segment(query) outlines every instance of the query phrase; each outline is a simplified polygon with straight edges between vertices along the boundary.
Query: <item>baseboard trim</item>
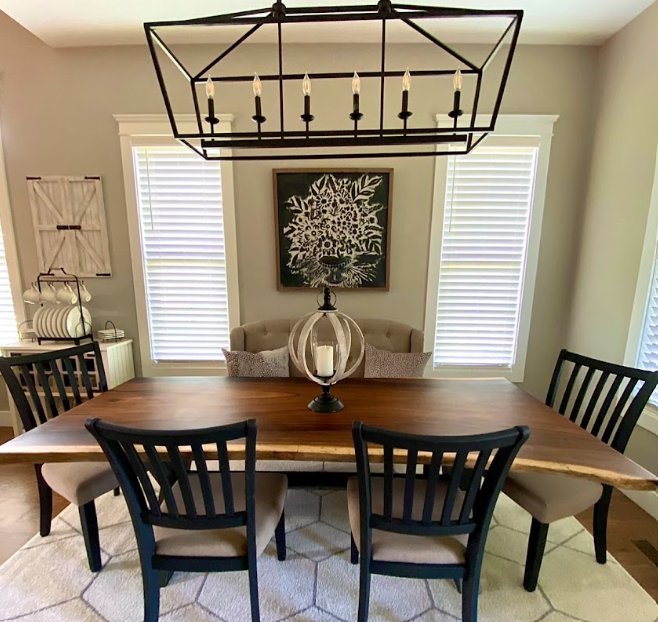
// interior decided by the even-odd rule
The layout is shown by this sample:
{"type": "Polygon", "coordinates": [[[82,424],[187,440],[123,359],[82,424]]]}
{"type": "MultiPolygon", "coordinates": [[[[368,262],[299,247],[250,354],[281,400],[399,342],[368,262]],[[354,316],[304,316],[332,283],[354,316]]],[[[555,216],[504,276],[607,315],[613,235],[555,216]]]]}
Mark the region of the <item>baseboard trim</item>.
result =
{"type": "Polygon", "coordinates": [[[12,419],[10,411],[0,411],[0,426],[3,427],[12,427],[13,425],[12,419]]]}
{"type": "Polygon", "coordinates": [[[622,492],[635,503],[643,509],[655,519],[658,521],[658,493],[654,492],[646,492],[627,490],[622,490],[622,492]]]}

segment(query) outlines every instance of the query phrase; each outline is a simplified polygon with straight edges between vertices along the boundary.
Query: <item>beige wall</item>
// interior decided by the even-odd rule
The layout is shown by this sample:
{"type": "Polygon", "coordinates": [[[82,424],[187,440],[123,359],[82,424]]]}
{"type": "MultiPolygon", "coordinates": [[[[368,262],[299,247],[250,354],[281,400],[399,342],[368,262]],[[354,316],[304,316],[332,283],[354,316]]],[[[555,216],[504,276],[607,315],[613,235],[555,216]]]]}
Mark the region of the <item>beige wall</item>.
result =
{"type": "MultiPolygon", "coordinates": [[[[0,12],[0,111],[12,206],[24,282],[34,277],[37,267],[25,181],[25,175],[72,174],[100,174],[103,178],[114,277],[89,284],[95,299],[91,304],[96,326],[111,318],[135,338],[137,333],[119,144],[113,113],[163,113],[163,107],[146,47],[51,50],[0,12]]],[[[530,338],[525,387],[539,397],[544,393],[557,352],[565,344],[578,222],[587,170],[595,101],[595,79],[598,49],[589,47],[521,46],[510,79],[502,113],[519,114],[558,114],[549,175],[530,338]]],[[[342,293],[340,307],[354,316],[386,317],[423,328],[433,176],[432,158],[358,161],[358,165],[389,166],[395,169],[391,261],[391,288],[389,293],[342,293]]],[[[278,293],[275,284],[274,244],[271,170],[277,163],[238,163],[235,167],[235,184],[242,321],[298,315],[312,307],[313,293],[278,293]]],[[[377,64],[378,49],[367,46],[344,46],[336,51],[318,46],[295,48],[286,70],[335,64],[348,68],[377,64]]],[[[413,118],[430,124],[434,114],[446,111],[450,101],[449,81],[434,96],[419,100],[421,90],[412,88],[413,118]]],[[[313,112],[335,124],[350,106],[349,84],[345,87],[345,111],[333,103],[334,94],[314,85],[313,112]]],[[[253,45],[233,61],[235,68],[263,73],[272,59],[271,48],[253,45]]],[[[250,126],[251,100],[223,100],[218,109],[236,115],[235,129],[250,126]]],[[[398,46],[393,62],[404,68],[405,58],[431,63],[426,46],[398,46]]],[[[399,103],[399,89],[387,92],[389,114],[394,114],[399,103]]],[[[273,118],[272,99],[265,90],[266,114],[273,118]]],[[[292,123],[300,112],[290,108],[287,114],[292,123]]],[[[199,50],[186,50],[190,57],[200,54],[199,50]]],[[[285,166],[304,166],[304,162],[291,162],[285,166]]]]}
{"type": "MultiPolygon", "coordinates": [[[[619,363],[623,362],[628,335],[654,177],[658,139],[658,39],[656,35],[658,22],[658,4],[655,3],[603,46],[601,50],[598,107],[590,177],[580,243],[580,253],[576,267],[572,320],[569,335],[569,347],[577,351],[619,363]]],[[[638,429],[633,437],[628,453],[658,474],[658,438],[646,430],[638,429]]]]}

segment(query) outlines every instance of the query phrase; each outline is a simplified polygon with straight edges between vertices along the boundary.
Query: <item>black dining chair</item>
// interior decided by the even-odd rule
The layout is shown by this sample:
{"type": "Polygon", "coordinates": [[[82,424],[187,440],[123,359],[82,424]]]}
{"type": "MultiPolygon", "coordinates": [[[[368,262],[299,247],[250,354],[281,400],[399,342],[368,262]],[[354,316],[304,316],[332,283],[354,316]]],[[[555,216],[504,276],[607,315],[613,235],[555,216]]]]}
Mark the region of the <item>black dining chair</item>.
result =
{"type": "Polygon", "coordinates": [[[470,436],[424,436],[398,433],[364,425],[358,421],[353,424],[353,437],[356,455],[357,477],[348,481],[347,493],[349,517],[352,534],[352,563],[360,563],[360,581],[358,622],[364,622],[368,619],[371,574],[428,579],[453,579],[460,585],[462,596],[462,618],[464,622],[476,622],[479,585],[485,544],[495,504],[513,460],[529,435],[529,428],[522,426],[494,433],[470,436]],[[369,450],[383,450],[384,476],[373,476],[370,471],[369,450]],[[427,476],[416,474],[420,451],[431,455],[427,476]],[[394,477],[394,457],[406,459],[405,476],[394,477]],[[443,465],[451,465],[444,473],[443,465]],[[468,468],[468,479],[463,478],[468,468]]]}
{"type": "Polygon", "coordinates": [[[159,617],[159,592],[169,581],[174,571],[191,572],[219,572],[247,570],[249,577],[252,622],[260,620],[257,575],[257,558],[275,535],[278,560],[283,561],[286,555],[284,502],[287,492],[287,477],[277,473],[256,473],[256,420],[205,429],[166,431],[141,430],[113,425],[97,419],[89,419],[85,425],[98,441],[115,472],[125,496],[137,539],[143,580],[144,622],[156,622],[159,617]],[[231,472],[226,443],[246,439],[245,472],[231,472]],[[216,453],[219,460],[219,471],[211,471],[208,465],[209,451],[216,453]],[[186,467],[192,460],[195,471],[186,467]]]}
{"type": "MultiPolygon", "coordinates": [[[[80,346],[32,355],[0,358],[0,371],[12,397],[24,429],[29,431],[101,392],[107,391],[107,382],[99,346],[96,341],[80,346]],[[90,368],[96,380],[91,379],[90,368]]],[[[89,565],[92,572],[101,570],[101,557],[95,499],[114,489],[118,495],[118,483],[108,462],[70,462],[39,464],[35,465],[40,507],[40,533],[43,538],[50,534],[53,508],[52,490],[56,492],[78,508],[89,565]]]]}
{"type": "MultiPolygon", "coordinates": [[[[619,452],[624,452],[639,418],[658,383],[658,373],[613,364],[574,353],[563,349],[559,355],[546,398],[546,404],[619,452]]],[[[550,523],[576,515],[594,506],[594,540],[596,560],[603,565],[607,559],[607,522],[613,487],[563,474],[533,473],[510,474],[503,491],[532,516],[523,585],[527,591],[534,591],[537,585],[550,523]]]]}

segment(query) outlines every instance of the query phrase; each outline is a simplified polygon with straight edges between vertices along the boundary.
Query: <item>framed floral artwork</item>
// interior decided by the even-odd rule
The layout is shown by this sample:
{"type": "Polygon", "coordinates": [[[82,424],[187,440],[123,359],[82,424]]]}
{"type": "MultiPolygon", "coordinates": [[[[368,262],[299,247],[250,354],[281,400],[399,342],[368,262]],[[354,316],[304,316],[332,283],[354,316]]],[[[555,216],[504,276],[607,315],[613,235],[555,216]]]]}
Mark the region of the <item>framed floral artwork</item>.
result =
{"type": "Polygon", "coordinates": [[[277,283],[279,290],[320,287],[327,285],[336,288],[368,290],[389,290],[391,221],[393,178],[393,169],[287,169],[273,171],[276,236],[277,283]]]}

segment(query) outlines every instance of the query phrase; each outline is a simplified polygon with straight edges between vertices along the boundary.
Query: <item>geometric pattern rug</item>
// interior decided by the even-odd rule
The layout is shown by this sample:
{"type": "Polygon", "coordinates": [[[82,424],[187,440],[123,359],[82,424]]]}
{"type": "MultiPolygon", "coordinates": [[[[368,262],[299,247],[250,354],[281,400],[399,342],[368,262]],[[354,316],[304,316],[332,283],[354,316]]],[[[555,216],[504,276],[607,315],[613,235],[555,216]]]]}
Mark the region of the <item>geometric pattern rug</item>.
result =
{"type": "MultiPolygon", "coordinates": [[[[605,566],[595,562],[591,535],[573,518],[551,525],[538,589],[530,595],[521,587],[530,516],[501,494],[488,540],[483,564],[479,622],[658,622],[658,605],[611,556],[605,566]]],[[[53,521],[52,534],[45,539],[37,535],[0,568],[0,620],[28,622],[141,622],[143,614],[142,587],[135,541],[124,500],[109,494],[97,500],[103,569],[94,575],[88,569],[76,507],[68,507],[53,521]]],[[[278,563],[273,542],[258,560],[261,622],[347,622],[355,620],[358,598],[358,567],[349,563],[350,540],[345,491],[333,489],[290,489],[286,503],[288,559],[278,563]]],[[[247,572],[209,574],[176,573],[167,587],[161,590],[161,622],[250,622],[247,572]]],[[[461,599],[453,582],[372,576],[370,621],[453,622],[460,619],[461,599]]]]}

